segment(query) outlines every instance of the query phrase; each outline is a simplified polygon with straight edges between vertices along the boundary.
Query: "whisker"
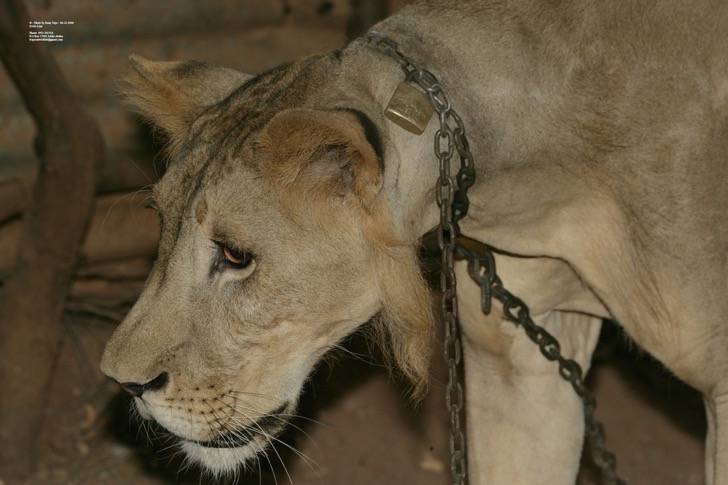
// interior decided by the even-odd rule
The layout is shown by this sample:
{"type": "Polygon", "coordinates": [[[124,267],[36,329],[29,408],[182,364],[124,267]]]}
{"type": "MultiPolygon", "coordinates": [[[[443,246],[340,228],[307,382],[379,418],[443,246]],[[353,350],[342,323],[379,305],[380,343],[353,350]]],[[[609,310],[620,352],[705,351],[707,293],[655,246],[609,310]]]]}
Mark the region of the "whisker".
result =
{"type": "Polygon", "coordinates": [[[315,419],[300,415],[296,414],[280,413],[275,414],[275,416],[281,416],[288,417],[294,419],[300,419],[326,427],[333,427],[334,425],[330,423],[323,422],[315,419]]]}
{"type": "MultiPolygon", "coordinates": [[[[215,408],[209,403],[204,403],[210,407],[210,411],[220,425],[224,430],[234,434],[237,436],[240,436],[239,432],[228,427],[225,421],[221,420],[215,411],[215,408]]],[[[268,463],[275,485],[278,485],[278,479],[275,470],[268,454],[263,447],[260,452],[268,463]]],[[[225,437],[226,432],[221,434],[218,432],[217,434],[227,441],[229,439],[225,437]]],[[[260,469],[260,461],[258,458],[258,469],[260,473],[259,477],[262,477],[262,472],[260,469]]],[[[227,442],[232,446],[235,444],[230,441],[227,442]]],[[[224,405],[228,403],[223,402],[224,405]]],[[[257,460],[257,454],[256,457],[257,460]]]]}
{"type": "MultiPolygon", "coordinates": [[[[317,473],[320,467],[316,462],[299,450],[291,445],[264,431],[262,427],[258,423],[253,420],[241,410],[238,409],[237,406],[234,407],[229,404],[217,399],[220,402],[231,409],[233,413],[239,412],[255,426],[267,439],[269,438],[277,442],[289,449],[302,459],[310,469],[317,473]]],[[[235,418],[234,416],[230,416],[228,417],[242,427],[249,427],[235,418]]],[[[236,405],[239,403],[236,400],[236,405]]],[[[274,451],[276,451],[274,446],[274,451]]]]}
{"type": "Polygon", "coordinates": [[[107,209],[106,213],[103,218],[100,225],[101,229],[103,230],[108,219],[111,215],[111,212],[116,209],[116,207],[123,203],[133,204],[136,196],[140,194],[147,193],[146,197],[147,199],[151,198],[151,188],[153,184],[149,185],[141,188],[131,193],[124,195],[120,197],[107,209]]]}
{"type": "Polygon", "coordinates": [[[183,463],[182,463],[180,468],[178,471],[178,477],[181,472],[187,472],[189,469],[193,464],[192,460],[186,455],[182,455],[184,456],[183,463]]]}
{"type": "Polygon", "coordinates": [[[233,484],[231,485],[238,485],[238,483],[240,476],[240,472],[239,468],[236,468],[233,472],[233,484]]]}
{"type": "MultiPolygon", "coordinates": [[[[257,409],[247,406],[243,406],[244,409],[253,413],[254,414],[258,414],[268,416],[275,419],[285,425],[290,426],[297,430],[301,432],[310,438],[304,430],[297,426],[291,423],[288,419],[282,418],[288,416],[297,417],[301,416],[283,413],[269,413],[267,414],[257,409]]],[[[227,394],[222,397],[230,397],[234,399],[237,403],[241,403],[234,395],[227,394]]]]}
{"type": "Polygon", "coordinates": [[[334,344],[329,347],[332,351],[333,350],[342,352],[352,357],[356,360],[367,364],[374,367],[382,368],[387,367],[379,363],[373,362],[372,360],[366,359],[367,355],[365,354],[358,353],[346,348],[340,344],[334,344]]]}
{"type": "Polygon", "coordinates": [[[152,440],[150,432],[150,429],[151,425],[145,420],[144,419],[141,423],[141,429],[144,433],[147,445],[151,445],[152,444],[152,440]]]}
{"type": "MultiPolygon", "coordinates": [[[[243,435],[239,429],[234,429],[228,426],[227,422],[232,421],[240,427],[246,430],[250,429],[252,431],[257,432],[257,430],[244,425],[232,415],[225,413],[227,420],[223,426],[227,432],[234,436],[248,439],[250,435],[243,435]]],[[[280,455],[268,438],[268,436],[261,428],[261,432],[259,434],[265,439],[276,454],[281,462],[287,475],[288,475],[287,469],[285,469],[285,465],[281,459],[280,455]]],[[[264,449],[263,450],[264,454],[273,474],[276,485],[277,481],[272,463],[264,449]]],[[[215,398],[225,406],[230,407],[234,414],[235,409],[225,402],[215,398]]],[[[214,409],[212,409],[212,413],[216,416],[214,409]]],[[[289,481],[292,483],[292,481],[289,474],[289,481]]]]}
{"type": "MultiPolygon", "coordinates": [[[[272,439],[274,441],[282,443],[282,442],[265,431],[257,422],[253,420],[247,415],[243,412],[238,410],[234,407],[215,397],[216,400],[229,407],[234,414],[237,410],[238,411],[257,428],[260,430],[261,434],[268,442],[275,453],[285,472],[288,478],[290,484],[293,485],[293,481],[283,459],[273,443],[272,439]]],[[[233,416],[229,417],[238,424],[242,424],[233,416]]]]}
{"type": "MultiPolygon", "coordinates": [[[[324,426],[331,427],[334,425],[308,417],[296,414],[278,413],[277,412],[276,416],[283,416],[300,419],[324,426]]],[[[266,397],[262,395],[257,395],[250,393],[239,391],[234,390],[230,390],[222,397],[228,397],[237,398],[234,394],[248,395],[252,395],[256,397],[266,397]]],[[[281,400],[275,400],[274,402],[278,403],[281,400]]]]}
{"type": "Polygon", "coordinates": [[[262,485],[262,472],[260,462],[260,460],[257,453],[255,456],[258,470],[259,481],[259,485],[262,485]]]}
{"type": "MultiPolygon", "coordinates": [[[[283,425],[291,427],[301,433],[313,443],[316,448],[320,450],[319,444],[302,428],[292,423],[290,419],[284,419],[283,416],[290,416],[296,418],[305,418],[297,415],[282,413],[275,413],[267,414],[251,407],[243,406],[243,410],[257,414],[269,416],[275,419],[283,425]]],[[[240,401],[236,399],[236,405],[242,405],[240,401]]],[[[226,397],[231,397],[235,400],[235,397],[226,395],[226,397]]],[[[316,422],[314,419],[310,421],[316,422]]],[[[226,402],[224,404],[229,406],[226,402]]]]}
{"type": "Polygon", "coordinates": [[[276,403],[282,401],[282,398],[270,396],[265,394],[256,393],[231,389],[226,393],[232,393],[244,395],[248,396],[257,397],[263,398],[276,403]]]}

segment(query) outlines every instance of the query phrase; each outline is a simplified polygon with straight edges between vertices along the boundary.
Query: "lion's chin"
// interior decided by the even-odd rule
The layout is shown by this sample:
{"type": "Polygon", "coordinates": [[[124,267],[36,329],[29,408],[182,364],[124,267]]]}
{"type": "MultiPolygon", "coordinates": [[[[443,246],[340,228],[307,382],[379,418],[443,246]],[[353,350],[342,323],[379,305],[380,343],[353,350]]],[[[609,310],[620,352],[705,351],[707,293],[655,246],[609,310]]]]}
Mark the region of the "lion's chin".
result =
{"type": "Polygon", "coordinates": [[[151,414],[156,423],[179,439],[179,447],[186,457],[186,461],[196,464],[216,477],[223,477],[227,475],[236,475],[240,468],[255,457],[258,453],[263,452],[268,445],[272,445],[272,440],[285,429],[288,420],[283,416],[288,416],[295,407],[294,402],[286,402],[279,407],[246,426],[236,429],[225,426],[222,432],[205,441],[194,440],[165,425],[170,424],[168,419],[163,416],[155,416],[151,414]]]}
{"type": "Polygon", "coordinates": [[[206,447],[191,441],[183,440],[180,447],[188,459],[202,468],[216,476],[222,476],[236,473],[243,464],[254,458],[256,454],[264,448],[254,440],[244,446],[232,448],[214,448],[206,447]]]}

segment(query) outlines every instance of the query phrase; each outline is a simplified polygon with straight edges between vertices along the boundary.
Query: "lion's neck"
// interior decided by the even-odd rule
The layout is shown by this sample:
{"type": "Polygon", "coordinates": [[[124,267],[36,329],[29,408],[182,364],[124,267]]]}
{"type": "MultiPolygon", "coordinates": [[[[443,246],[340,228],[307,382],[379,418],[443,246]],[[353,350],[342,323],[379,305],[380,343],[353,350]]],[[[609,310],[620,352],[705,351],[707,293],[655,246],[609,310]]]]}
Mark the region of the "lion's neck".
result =
{"type": "MultiPolygon", "coordinates": [[[[436,204],[434,188],[439,174],[438,162],[434,153],[434,143],[435,133],[439,127],[437,116],[433,116],[424,133],[419,136],[411,133],[384,118],[384,111],[397,86],[404,81],[404,74],[401,68],[395,61],[361,42],[356,42],[345,50],[341,86],[350,95],[354,93],[358,101],[368,105],[366,110],[380,128],[385,142],[385,171],[383,192],[393,216],[398,238],[405,240],[414,240],[434,227],[438,223],[439,211],[436,204]]],[[[446,45],[437,42],[432,38],[409,35],[409,29],[415,29],[417,23],[411,16],[401,17],[396,16],[375,27],[376,30],[396,40],[405,54],[422,67],[435,73],[442,82],[447,96],[471,133],[483,133],[487,129],[482,118],[474,117],[468,106],[485,103],[482,99],[464,85],[461,69],[446,45]]],[[[484,136],[470,137],[471,147],[482,167],[487,148],[484,136]]],[[[453,172],[458,168],[457,157],[453,157],[453,172]]]]}
{"type": "MultiPolygon", "coordinates": [[[[433,12],[429,6],[418,5],[380,23],[373,29],[396,41],[404,54],[438,77],[449,100],[464,122],[476,165],[476,185],[470,189],[471,211],[462,227],[471,235],[488,237],[487,243],[515,252],[544,254],[541,228],[534,225],[528,248],[518,246],[523,238],[512,240],[511,235],[524,231],[523,222],[543,220],[544,208],[560,207],[579,196],[571,191],[584,183],[573,184],[562,166],[575,161],[568,158],[571,143],[553,123],[553,118],[560,108],[559,100],[565,96],[563,78],[569,59],[546,59],[525,50],[518,33],[507,23],[476,27],[477,19],[460,17],[448,12],[433,12]],[[442,15],[452,17],[441,22],[442,15]]],[[[434,137],[439,124],[434,116],[424,134],[417,136],[384,119],[382,113],[398,84],[405,79],[399,64],[359,41],[347,48],[344,73],[345,84],[368,99],[370,113],[374,113],[386,141],[384,194],[388,201],[401,236],[408,239],[419,237],[437,224],[439,215],[434,190],[438,175],[438,163],[434,154],[434,137]]],[[[452,170],[457,170],[458,160],[454,157],[452,170]]]]}

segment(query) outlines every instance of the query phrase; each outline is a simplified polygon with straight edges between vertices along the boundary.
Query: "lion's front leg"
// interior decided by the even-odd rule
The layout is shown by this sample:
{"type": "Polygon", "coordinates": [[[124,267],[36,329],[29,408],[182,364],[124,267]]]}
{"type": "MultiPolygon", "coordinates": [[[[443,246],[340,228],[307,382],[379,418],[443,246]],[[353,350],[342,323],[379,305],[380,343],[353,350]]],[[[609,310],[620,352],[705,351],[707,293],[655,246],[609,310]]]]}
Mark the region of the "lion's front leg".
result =
{"type": "MultiPolygon", "coordinates": [[[[501,318],[500,307],[496,304],[488,317],[483,316],[479,308],[478,290],[460,269],[458,273],[460,313],[464,331],[464,344],[470,478],[473,485],[503,485],[522,484],[571,485],[576,481],[583,441],[584,421],[581,401],[569,384],[560,377],[556,364],[545,359],[523,331],[501,318]]],[[[533,318],[539,325],[543,325],[560,340],[564,355],[576,359],[586,371],[598,337],[601,320],[584,314],[553,311],[533,318]]]]}
{"type": "Polygon", "coordinates": [[[705,459],[706,461],[706,485],[724,485],[728,484],[728,393],[715,393],[715,395],[704,397],[708,427],[706,439],[705,459]]]}

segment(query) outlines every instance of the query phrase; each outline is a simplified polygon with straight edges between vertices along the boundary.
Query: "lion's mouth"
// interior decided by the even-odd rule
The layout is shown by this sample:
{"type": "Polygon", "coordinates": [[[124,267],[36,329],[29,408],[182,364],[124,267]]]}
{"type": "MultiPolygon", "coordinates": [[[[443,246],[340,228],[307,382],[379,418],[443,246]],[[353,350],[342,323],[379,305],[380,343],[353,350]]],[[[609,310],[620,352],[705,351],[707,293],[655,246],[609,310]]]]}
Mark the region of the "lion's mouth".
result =
{"type": "Polygon", "coordinates": [[[197,445],[208,448],[240,448],[248,445],[258,437],[269,440],[275,435],[279,433],[287,425],[287,419],[280,416],[288,409],[288,403],[284,403],[280,407],[261,417],[251,424],[242,427],[234,428],[226,428],[226,430],[214,438],[206,441],[192,441],[197,445]]]}

